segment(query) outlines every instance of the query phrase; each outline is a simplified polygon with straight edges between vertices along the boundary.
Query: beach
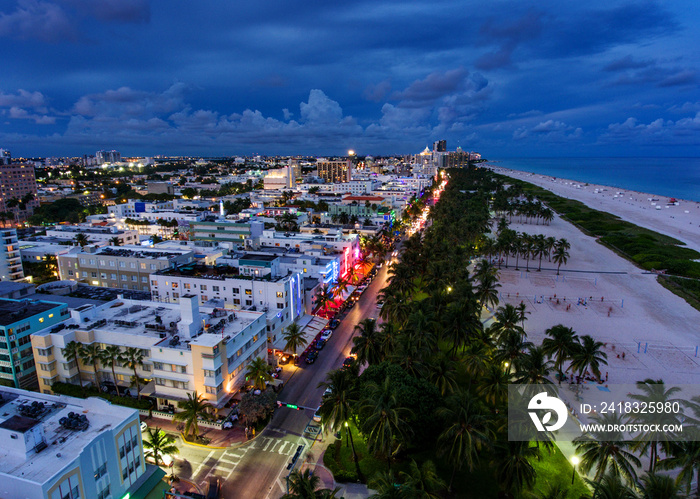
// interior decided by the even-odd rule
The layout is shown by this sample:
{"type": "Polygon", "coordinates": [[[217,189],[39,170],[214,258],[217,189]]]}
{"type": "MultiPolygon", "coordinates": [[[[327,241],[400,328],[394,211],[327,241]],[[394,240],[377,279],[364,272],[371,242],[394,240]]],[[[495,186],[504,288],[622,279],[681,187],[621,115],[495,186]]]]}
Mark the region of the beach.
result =
{"type": "Polygon", "coordinates": [[[640,226],[675,238],[683,242],[690,248],[700,251],[700,202],[675,199],[678,204],[669,204],[669,197],[601,185],[589,184],[567,179],[509,169],[491,165],[490,167],[494,172],[525,181],[546,189],[561,197],[577,200],[594,209],[614,214],[627,221],[640,226]]]}
{"type": "MultiPolygon", "coordinates": [[[[647,378],[662,379],[667,383],[700,384],[700,313],[681,298],[667,290],[656,281],[656,275],[646,272],[598,242],[558,216],[550,224],[520,223],[520,217],[513,217],[509,227],[519,232],[565,238],[571,243],[570,257],[558,276],[556,265],[544,258],[541,271],[537,271],[539,260],[530,260],[528,272],[526,262],[521,257],[518,270],[514,268],[515,258],[510,258],[508,269],[502,263],[500,273],[500,305],[525,303],[527,312],[524,326],[530,341],[540,345],[547,329],[558,324],[573,328],[579,336],[589,335],[604,343],[609,365],[601,367],[604,375],[608,373],[609,383],[633,383],[647,378]]],[[[497,172],[544,187],[561,196],[579,200],[592,208],[616,214],[635,224],[679,238],[692,247],[700,247],[700,231],[697,224],[700,218],[698,203],[680,201],[679,205],[657,210],[648,199],[656,196],[602,186],[586,185],[566,180],[496,168],[497,172]]],[[[659,198],[658,202],[665,206],[668,198],[659,198]]]]}

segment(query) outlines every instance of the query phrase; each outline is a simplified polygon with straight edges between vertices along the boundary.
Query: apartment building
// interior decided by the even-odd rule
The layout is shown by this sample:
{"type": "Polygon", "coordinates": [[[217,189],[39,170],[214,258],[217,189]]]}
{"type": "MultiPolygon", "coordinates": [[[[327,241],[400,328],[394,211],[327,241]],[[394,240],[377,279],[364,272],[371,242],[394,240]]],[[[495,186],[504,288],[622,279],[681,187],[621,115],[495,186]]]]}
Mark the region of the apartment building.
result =
{"type": "Polygon", "coordinates": [[[28,299],[19,300],[15,299],[0,298],[0,378],[7,384],[20,388],[34,388],[37,384],[36,368],[31,346],[31,334],[64,321],[68,318],[69,312],[66,304],[28,299]]]}
{"type": "Polygon", "coordinates": [[[350,160],[331,160],[319,159],[316,164],[317,168],[317,176],[321,178],[328,183],[336,183],[351,182],[352,165],[350,160]]]}
{"type": "Polygon", "coordinates": [[[226,265],[238,268],[242,260],[245,264],[246,259],[255,259],[258,255],[262,258],[275,258],[275,266],[281,274],[297,273],[304,278],[313,278],[325,283],[333,283],[337,281],[340,271],[340,263],[341,255],[321,256],[274,248],[260,248],[259,250],[245,253],[237,252],[227,256],[219,258],[216,263],[220,265],[226,265]]]}
{"type": "Polygon", "coordinates": [[[34,166],[30,164],[20,163],[12,163],[8,164],[0,164],[0,212],[11,212],[20,220],[26,219],[39,205],[34,166]],[[23,201],[26,209],[22,210],[15,202],[23,201]],[[30,194],[32,199],[27,199],[30,194]]]}
{"type": "Polygon", "coordinates": [[[221,220],[214,222],[190,222],[190,240],[201,241],[213,241],[222,243],[231,243],[243,246],[246,239],[259,237],[262,233],[264,228],[264,223],[257,220],[247,220],[233,221],[221,220]]]}
{"type": "Polygon", "coordinates": [[[194,258],[194,252],[189,249],[171,249],[165,250],[132,245],[128,246],[116,246],[75,248],[68,253],[57,255],[60,280],[72,280],[86,283],[96,286],[136,290],[141,291],[150,291],[149,282],[149,275],[157,271],[192,262],[194,258]]]}
{"type": "Polygon", "coordinates": [[[0,229],[0,281],[10,281],[17,282],[21,281],[25,278],[21,261],[21,254],[19,248],[19,242],[17,237],[17,233],[15,229],[0,229]]]}
{"type": "Polygon", "coordinates": [[[279,258],[273,255],[256,255],[239,258],[237,267],[221,265],[214,266],[188,265],[156,272],[150,276],[152,300],[170,303],[180,301],[183,295],[196,295],[200,303],[237,310],[244,309],[265,312],[268,337],[273,341],[288,324],[302,316],[305,311],[305,300],[302,274],[281,272],[279,265],[279,258]]]}
{"type": "Polygon", "coordinates": [[[111,244],[114,239],[118,240],[120,245],[138,244],[139,239],[137,230],[121,230],[114,226],[83,226],[77,225],[69,226],[67,225],[63,226],[56,226],[46,230],[46,238],[67,241],[74,241],[76,236],[81,233],[88,237],[89,244],[103,246],[111,244]]]}
{"type": "MultiPolygon", "coordinates": [[[[138,348],[143,356],[143,365],[136,370],[147,382],[140,393],[156,398],[159,410],[174,406],[194,391],[202,394],[217,408],[222,407],[245,382],[245,372],[249,363],[257,357],[266,355],[266,318],[263,312],[226,310],[222,308],[200,307],[197,294],[179,296],[178,303],[168,303],[118,299],[99,306],[86,305],[70,311],[71,320],[53,328],[47,328],[32,335],[32,347],[40,369],[39,383],[41,391],[50,392],[54,382],[83,383],[95,383],[94,368],[80,361],[68,361],[62,351],[69,342],[76,341],[85,345],[96,344],[103,348],[110,345],[138,348]]],[[[129,386],[134,371],[120,365],[115,365],[116,380],[112,374],[111,367],[101,364],[96,374],[100,382],[109,380],[125,389],[129,386]]]]}
{"type": "Polygon", "coordinates": [[[138,412],[134,409],[113,405],[100,398],[77,399],[72,397],[48,395],[0,386],[0,497],[31,499],[78,499],[143,498],[150,492],[148,480],[154,473],[164,474],[154,466],[145,464],[138,412]]]}

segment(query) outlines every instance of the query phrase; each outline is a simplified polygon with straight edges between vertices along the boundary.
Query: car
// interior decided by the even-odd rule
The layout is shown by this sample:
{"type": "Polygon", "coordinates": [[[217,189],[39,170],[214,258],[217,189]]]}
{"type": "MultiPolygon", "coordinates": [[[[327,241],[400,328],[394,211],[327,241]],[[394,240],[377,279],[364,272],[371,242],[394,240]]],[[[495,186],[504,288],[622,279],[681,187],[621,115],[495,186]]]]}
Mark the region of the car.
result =
{"type": "Polygon", "coordinates": [[[141,422],[140,425],[140,429],[142,433],[148,429],[148,424],[147,426],[146,422],[141,422]]]}
{"type": "Polygon", "coordinates": [[[342,368],[347,368],[353,365],[355,361],[355,358],[351,356],[349,356],[344,360],[342,368]]]}
{"type": "Polygon", "coordinates": [[[340,321],[336,319],[332,319],[329,323],[330,330],[331,329],[335,329],[340,325],[340,321]]]}
{"type": "Polygon", "coordinates": [[[314,363],[318,356],[318,352],[314,350],[307,354],[306,361],[307,364],[311,364],[314,363]]]}
{"type": "Polygon", "coordinates": [[[332,387],[330,387],[330,386],[326,388],[323,394],[323,396],[327,396],[332,395],[333,392],[332,387]]]}
{"type": "Polygon", "coordinates": [[[316,422],[321,422],[320,407],[319,405],[319,407],[315,412],[313,416],[313,421],[316,422]]]}
{"type": "Polygon", "coordinates": [[[209,479],[208,488],[206,496],[206,499],[220,499],[221,495],[221,487],[220,478],[215,476],[210,476],[209,479]]]}
{"type": "Polygon", "coordinates": [[[313,345],[317,350],[322,350],[325,345],[326,341],[324,339],[320,338],[314,342],[313,345]]]}
{"type": "Polygon", "coordinates": [[[325,341],[328,341],[331,337],[333,333],[333,331],[329,329],[326,329],[321,332],[320,340],[321,339],[325,341]]]}

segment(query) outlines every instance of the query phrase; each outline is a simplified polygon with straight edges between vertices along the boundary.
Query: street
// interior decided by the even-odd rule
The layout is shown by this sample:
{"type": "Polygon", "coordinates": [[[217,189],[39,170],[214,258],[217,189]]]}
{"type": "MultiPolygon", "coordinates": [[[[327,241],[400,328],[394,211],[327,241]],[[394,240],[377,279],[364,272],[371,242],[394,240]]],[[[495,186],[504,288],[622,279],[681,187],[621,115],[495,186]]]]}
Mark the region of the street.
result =
{"type": "Polygon", "coordinates": [[[386,285],[388,265],[385,263],[353,308],[349,309],[339,325],[313,364],[302,363],[279,394],[278,400],[288,403],[314,409],[298,411],[284,407],[277,409],[266,429],[253,440],[235,449],[217,450],[187,448],[176,461],[175,471],[177,475],[197,483],[202,491],[206,491],[206,485],[211,475],[221,477],[223,498],[277,499],[286,492],[287,467],[299,446],[304,446],[295,468],[313,452],[316,439],[323,438],[318,424],[312,421],[313,413],[320,403],[324,389],[317,386],[325,380],[327,372],[341,367],[352,347],[352,337],[355,325],[365,318],[378,318],[379,312],[376,303],[378,293],[386,285]]]}

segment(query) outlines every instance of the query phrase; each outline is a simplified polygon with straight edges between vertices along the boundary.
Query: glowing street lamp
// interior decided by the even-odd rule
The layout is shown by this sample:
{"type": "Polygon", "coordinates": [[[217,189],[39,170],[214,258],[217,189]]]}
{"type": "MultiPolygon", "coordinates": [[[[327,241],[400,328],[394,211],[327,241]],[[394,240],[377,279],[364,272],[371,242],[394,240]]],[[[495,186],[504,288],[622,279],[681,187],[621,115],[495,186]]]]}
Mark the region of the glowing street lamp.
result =
{"type": "Polygon", "coordinates": [[[579,464],[580,460],[578,456],[572,456],[571,458],[571,462],[573,466],[572,479],[571,483],[573,486],[575,477],[576,471],[576,466],[579,464]]]}

